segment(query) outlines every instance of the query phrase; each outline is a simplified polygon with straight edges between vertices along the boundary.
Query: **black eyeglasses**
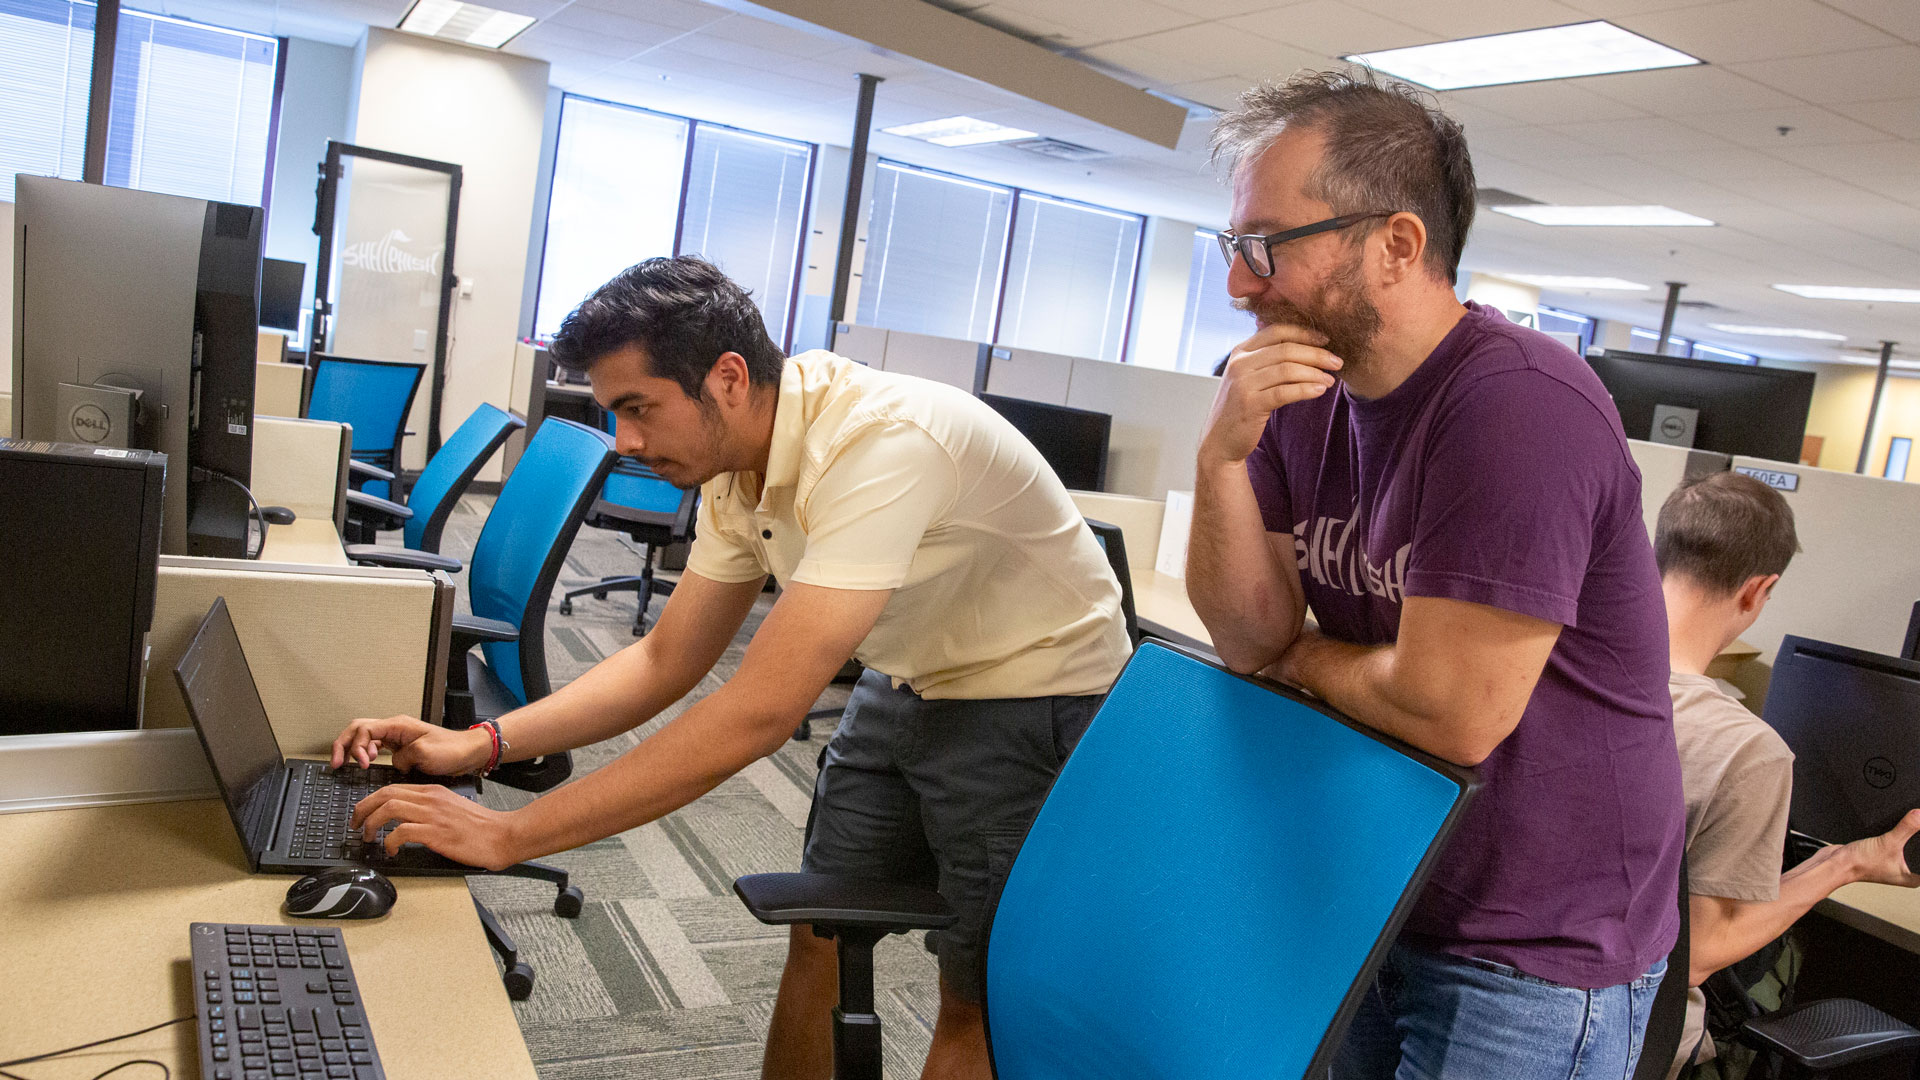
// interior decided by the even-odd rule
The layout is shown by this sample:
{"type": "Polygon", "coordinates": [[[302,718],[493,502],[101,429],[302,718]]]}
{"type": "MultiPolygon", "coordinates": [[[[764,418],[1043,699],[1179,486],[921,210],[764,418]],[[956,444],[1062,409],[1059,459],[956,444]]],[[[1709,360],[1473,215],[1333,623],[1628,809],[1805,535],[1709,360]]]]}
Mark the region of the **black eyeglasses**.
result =
{"type": "Polygon", "coordinates": [[[1261,278],[1269,277],[1273,272],[1272,249],[1278,245],[1321,233],[1345,228],[1371,218],[1392,216],[1396,211],[1377,211],[1343,215],[1293,229],[1267,235],[1237,234],[1228,229],[1216,235],[1219,247],[1230,269],[1237,251],[1252,273],[1261,278]]]}

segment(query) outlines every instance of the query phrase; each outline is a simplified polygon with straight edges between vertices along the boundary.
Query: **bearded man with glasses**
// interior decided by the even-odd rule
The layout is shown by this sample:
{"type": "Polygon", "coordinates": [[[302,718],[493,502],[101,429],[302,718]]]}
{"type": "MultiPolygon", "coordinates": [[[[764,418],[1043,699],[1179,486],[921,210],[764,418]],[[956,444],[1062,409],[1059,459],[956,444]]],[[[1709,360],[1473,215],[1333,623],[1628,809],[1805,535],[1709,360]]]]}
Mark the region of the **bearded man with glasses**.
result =
{"type": "Polygon", "coordinates": [[[1474,211],[1474,175],[1461,127],[1408,87],[1331,72],[1255,87],[1216,126],[1213,148],[1232,175],[1232,228],[1220,236],[1230,291],[1259,327],[1230,357],[1199,455],[1186,584],[1224,662],[1305,688],[1362,722],[1449,761],[1478,766],[1485,785],[1447,846],[1359,1012],[1332,1073],[1335,1079],[1631,1076],[1676,930],[1684,809],[1667,686],[1667,636],[1660,580],[1641,515],[1640,478],[1608,394],[1579,356],[1488,308],[1455,299],[1457,267],[1474,211]]]}

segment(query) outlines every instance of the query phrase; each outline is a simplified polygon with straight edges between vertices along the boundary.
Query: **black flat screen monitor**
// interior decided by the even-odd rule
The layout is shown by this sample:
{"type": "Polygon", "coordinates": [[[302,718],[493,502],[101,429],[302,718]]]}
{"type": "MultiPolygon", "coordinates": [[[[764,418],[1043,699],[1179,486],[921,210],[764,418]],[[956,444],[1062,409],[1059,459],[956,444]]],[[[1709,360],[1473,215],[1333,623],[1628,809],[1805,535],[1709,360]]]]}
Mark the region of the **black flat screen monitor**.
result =
{"type": "Polygon", "coordinates": [[[1614,400],[1628,438],[1651,439],[1656,406],[1667,405],[1698,411],[1693,448],[1797,464],[1799,460],[1815,379],[1812,373],[1721,362],[1678,358],[1608,349],[1587,359],[1614,400]]]}
{"type": "Polygon", "coordinates": [[[145,451],[0,438],[0,563],[7,580],[0,604],[0,735],[44,734],[136,728],[139,722],[146,639],[152,619],[161,535],[165,457],[145,451]]]}
{"type": "Polygon", "coordinates": [[[1920,803],[1920,662],[1788,635],[1783,640],[1773,668],[1763,719],[1777,731],[1795,755],[1790,823],[1794,830],[1828,843],[1844,843],[1883,834],[1920,803]]]}
{"type": "Polygon", "coordinates": [[[1104,490],[1112,418],[1109,414],[983,393],[980,398],[1005,418],[1036,447],[1068,489],[1095,492],[1104,490]]]}
{"type": "Polygon", "coordinates": [[[297,334],[300,328],[301,301],[305,282],[305,263],[271,258],[263,258],[261,262],[259,324],[264,327],[289,331],[297,334]]]}
{"type": "Polygon", "coordinates": [[[1901,654],[1902,658],[1912,661],[1920,661],[1920,602],[1916,602],[1911,610],[1909,622],[1904,638],[1901,654]]]}

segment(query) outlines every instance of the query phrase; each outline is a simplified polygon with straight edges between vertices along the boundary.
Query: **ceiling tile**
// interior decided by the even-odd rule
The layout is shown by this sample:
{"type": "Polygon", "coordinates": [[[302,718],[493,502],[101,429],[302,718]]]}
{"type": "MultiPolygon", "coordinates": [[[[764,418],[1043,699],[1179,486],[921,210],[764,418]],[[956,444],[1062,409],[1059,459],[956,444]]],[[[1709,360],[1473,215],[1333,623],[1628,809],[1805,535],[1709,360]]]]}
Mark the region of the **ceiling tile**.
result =
{"type": "Polygon", "coordinates": [[[1920,43],[1920,7],[1911,0],[1824,0],[1830,5],[1912,43],[1920,43]]]}
{"type": "Polygon", "coordinates": [[[1884,139],[1880,142],[1814,147],[1778,147],[1771,152],[1775,156],[1828,176],[1856,180],[1897,178],[1905,182],[1908,193],[1920,193],[1920,143],[1884,139]]]}
{"type": "Polygon", "coordinates": [[[531,27],[513,39],[507,49],[513,53],[559,62],[574,56],[600,57],[625,59],[649,46],[643,43],[602,34],[597,34],[554,22],[542,22],[531,27]]]}
{"type": "Polygon", "coordinates": [[[1791,146],[1812,147],[1886,140],[1886,133],[1821,107],[1803,106],[1679,117],[1678,122],[1712,135],[1769,152],[1791,146]]]}
{"type": "Polygon", "coordinates": [[[1255,12],[1288,6],[1294,0],[1285,0],[1277,3],[1272,0],[1159,0],[1163,5],[1195,16],[1204,20],[1217,20],[1255,12]]]}
{"type": "Polygon", "coordinates": [[[1031,22],[1038,26],[1057,28],[1051,32],[1062,35],[1061,45],[1076,46],[1130,39],[1204,22],[1201,17],[1147,0],[1103,0],[1095,5],[1080,0],[994,0],[976,11],[990,22],[1003,19],[1019,27],[1031,22]]]}
{"type": "Polygon", "coordinates": [[[1084,50],[1080,54],[1163,85],[1198,81],[1227,75],[1266,72],[1286,74],[1299,69],[1326,66],[1323,57],[1243,33],[1218,23],[1206,23],[1084,50]]]}
{"type": "Polygon", "coordinates": [[[1570,5],[1596,17],[1611,19],[1651,12],[1713,4],[1719,0],[1566,0],[1570,5]]]}
{"type": "Polygon", "coordinates": [[[1551,130],[1595,151],[1624,153],[1651,156],[1683,150],[1711,150],[1724,142],[1696,128],[1689,127],[1664,118],[1644,117],[1635,119],[1556,125],[1551,130]]]}
{"type": "Polygon", "coordinates": [[[1440,95],[1443,108],[1457,101],[1487,109],[1534,124],[1558,124],[1635,118],[1646,114],[1642,110],[1585,89],[1583,80],[1554,81],[1450,91],[1440,95]]]}
{"type": "Polygon", "coordinates": [[[642,46],[656,46],[688,32],[686,28],[601,10],[577,4],[560,12],[549,21],[549,25],[620,41],[634,42],[642,46]]]}
{"type": "Polygon", "coordinates": [[[1349,0],[1355,6],[1404,24],[1428,31],[1436,41],[1501,33],[1587,21],[1587,14],[1558,0],[1478,0],[1465,4],[1443,4],[1425,0],[1349,0]]]}
{"type": "Polygon", "coordinates": [[[731,12],[693,0],[648,0],[642,5],[637,5],[630,0],[575,0],[566,11],[585,8],[625,15],[634,14],[637,8],[646,21],[686,29],[699,28],[729,17],[731,12]]]}
{"type": "Polygon", "coordinates": [[[1183,83],[1172,84],[1165,89],[1171,94],[1222,110],[1232,108],[1237,102],[1240,95],[1250,84],[1250,80],[1237,75],[1183,83]]]}
{"type": "Polygon", "coordinates": [[[1920,96],[1920,46],[1905,45],[1732,66],[1737,72],[1808,101],[1821,104],[1854,101],[1869,101],[1920,96]]]}
{"type": "Polygon", "coordinates": [[[1341,0],[1312,0],[1285,8],[1222,20],[1229,27],[1331,58],[1425,43],[1433,40],[1430,33],[1357,8],[1341,0]]]}
{"type": "Polygon", "coordinates": [[[1802,105],[1800,100],[1725,68],[1711,65],[1694,66],[1597,76],[1577,80],[1579,87],[1654,115],[1682,118],[1693,113],[1724,112],[1802,105]]]}
{"type": "Polygon", "coordinates": [[[1722,3],[1620,18],[1620,26],[1712,63],[1723,64],[1819,54],[1900,44],[1897,38],[1813,0],[1734,0],[1722,3]]]}
{"type": "Polygon", "coordinates": [[[1888,101],[1836,103],[1829,108],[1889,134],[1910,139],[1920,139],[1920,97],[1888,101]]]}

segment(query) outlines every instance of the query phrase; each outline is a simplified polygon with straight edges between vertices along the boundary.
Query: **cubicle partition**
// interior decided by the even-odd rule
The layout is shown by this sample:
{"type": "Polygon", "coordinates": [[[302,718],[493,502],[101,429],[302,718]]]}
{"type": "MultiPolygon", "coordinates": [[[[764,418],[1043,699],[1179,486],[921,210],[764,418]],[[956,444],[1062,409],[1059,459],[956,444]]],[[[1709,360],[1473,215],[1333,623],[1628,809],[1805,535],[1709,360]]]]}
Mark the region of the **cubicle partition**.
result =
{"type": "Polygon", "coordinates": [[[1066,406],[1106,413],[1113,417],[1106,485],[1107,492],[1163,500],[1169,490],[1192,490],[1197,452],[1220,380],[1215,378],[1090,359],[1074,359],[1066,406]]]}
{"type": "Polygon", "coordinates": [[[886,371],[914,376],[950,385],[972,393],[980,392],[985,386],[989,346],[974,342],[899,331],[887,331],[882,369],[886,371]]]}
{"type": "Polygon", "coordinates": [[[296,514],[295,526],[275,526],[279,528],[295,528],[303,521],[329,521],[337,534],[344,530],[352,427],[334,422],[281,417],[256,417],[253,449],[251,490],[260,504],[285,506],[296,514]]]}
{"type": "Polygon", "coordinates": [[[1033,350],[994,346],[989,353],[989,365],[985,393],[1058,405],[1066,405],[1076,358],[1033,350]]]}
{"type": "Polygon", "coordinates": [[[1650,538],[1656,533],[1659,511],[1670,494],[1684,480],[1728,470],[1731,460],[1728,455],[1640,440],[1628,439],[1630,452],[1641,473],[1643,518],[1650,538]]]}
{"type": "Polygon", "coordinates": [[[1920,485],[1755,458],[1734,457],[1732,468],[1752,471],[1780,490],[1793,511],[1802,553],[1796,556],[1759,619],[1741,638],[1761,649],[1761,658],[1770,664],[1785,633],[1887,654],[1898,654],[1913,605],[1920,593],[1920,485]]]}
{"type": "Polygon", "coordinates": [[[171,672],[216,598],[225,598],[267,713],[286,756],[325,757],[341,728],[353,718],[407,714],[438,722],[447,665],[454,592],[450,579],[429,572],[358,567],[322,568],[289,564],[249,564],[243,569],[229,561],[162,556],[159,568],[146,683],[143,728],[156,729],[190,726],[190,718],[171,672]]]}
{"type": "Polygon", "coordinates": [[[0,438],[11,437],[11,392],[0,392],[0,438]]]}
{"type": "Polygon", "coordinates": [[[878,369],[885,370],[885,355],[890,332],[885,329],[843,322],[835,324],[829,349],[834,353],[878,369]]]}

